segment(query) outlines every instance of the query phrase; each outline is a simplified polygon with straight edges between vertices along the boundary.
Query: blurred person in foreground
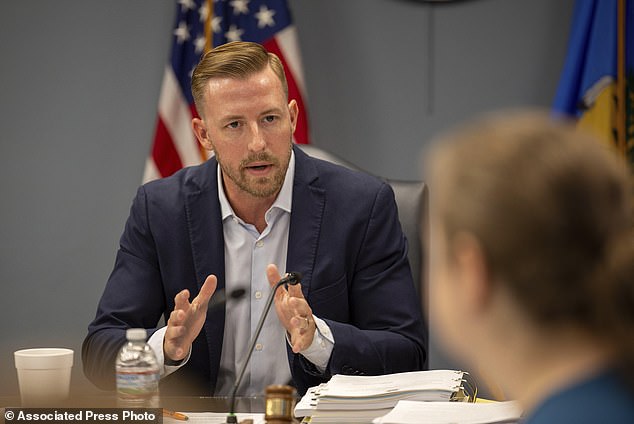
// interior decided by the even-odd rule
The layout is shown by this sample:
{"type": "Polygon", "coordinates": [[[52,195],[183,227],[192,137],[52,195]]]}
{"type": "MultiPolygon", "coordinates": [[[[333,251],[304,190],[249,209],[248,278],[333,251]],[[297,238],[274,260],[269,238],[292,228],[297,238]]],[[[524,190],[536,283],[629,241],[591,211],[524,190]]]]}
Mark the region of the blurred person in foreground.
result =
{"type": "Polygon", "coordinates": [[[183,169],[169,177],[140,186],[122,236],[116,261],[82,348],[84,373],[101,388],[114,389],[114,360],[129,327],[145,328],[162,367],[161,393],[227,396],[231,392],[272,285],[276,284],[287,270],[303,274],[302,284],[276,290],[275,311],[269,314],[237,395],[263,395],[266,385],[292,383],[301,394],[338,373],[372,375],[423,369],[426,359],[425,330],[407,256],[407,242],[401,228],[392,187],[377,178],[310,157],[291,143],[298,116],[297,102],[289,99],[282,61],[257,43],[231,42],[206,52],[192,74],[192,91],[200,117],[192,120],[192,128],[201,146],[216,155],[203,164],[183,169]],[[208,304],[220,288],[230,293],[237,289],[246,288],[246,298],[207,311],[208,304]],[[162,315],[167,326],[156,328],[162,315]]]}
{"type": "Polygon", "coordinates": [[[631,196],[626,165],[590,136],[581,133],[569,123],[554,120],[538,111],[518,111],[488,116],[464,126],[439,139],[429,165],[433,238],[432,268],[434,319],[445,342],[466,363],[491,377],[524,408],[526,424],[559,423],[634,423],[634,300],[631,196]]]}

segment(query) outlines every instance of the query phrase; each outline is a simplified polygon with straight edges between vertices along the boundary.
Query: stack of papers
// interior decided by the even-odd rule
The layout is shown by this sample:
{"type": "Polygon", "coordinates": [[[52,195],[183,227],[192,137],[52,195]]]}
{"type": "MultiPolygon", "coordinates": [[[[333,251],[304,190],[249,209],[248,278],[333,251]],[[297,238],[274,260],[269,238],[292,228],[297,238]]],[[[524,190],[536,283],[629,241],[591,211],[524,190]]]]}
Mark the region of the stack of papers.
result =
{"type": "Polygon", "coordinates": [[[511,401],[505,402],[479,403],[441,402],[422,402],[401,401],[386,415],[373,420],[373,424],[418,424],[422,423],[429,424],[479,424],[502,423],[518,423],[521,416],[521,410],[516,402],[511,401]]]}
{"type": "Polygon", "coordinates": [[[310,388],[294,409],[295,417],[310,417],[309,423],[322,423],[329,422],[346,423],[350,422],[361,423],[371,423],[373,419],[385,415],[401,400],[428,401],[450,401],[454,395],[462,391],[464,372],[451,370],[433,370],[392,374],[377,376],[360,376],[338,375],[333,376],[329,382],[310,388]]]}

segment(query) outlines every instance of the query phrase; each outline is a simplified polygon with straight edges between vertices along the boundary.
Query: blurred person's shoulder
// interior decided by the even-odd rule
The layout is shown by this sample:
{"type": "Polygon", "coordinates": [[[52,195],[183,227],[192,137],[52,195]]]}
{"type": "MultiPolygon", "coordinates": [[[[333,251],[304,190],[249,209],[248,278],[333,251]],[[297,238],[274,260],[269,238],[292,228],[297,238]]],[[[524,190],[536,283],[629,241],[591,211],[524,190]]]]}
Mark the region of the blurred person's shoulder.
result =
{"type": "Polygon", "coordinates": [[[562,424],[594,424],[599,423],[622,424],[629,424],[634,423],[634,388],[628,385],[624,377],[615,369],[610,369],[599,374],[592,376],[560,390],[549,397],[531,413],[527,417],[525,424],[547,424],[555,423],[562,424]]]}

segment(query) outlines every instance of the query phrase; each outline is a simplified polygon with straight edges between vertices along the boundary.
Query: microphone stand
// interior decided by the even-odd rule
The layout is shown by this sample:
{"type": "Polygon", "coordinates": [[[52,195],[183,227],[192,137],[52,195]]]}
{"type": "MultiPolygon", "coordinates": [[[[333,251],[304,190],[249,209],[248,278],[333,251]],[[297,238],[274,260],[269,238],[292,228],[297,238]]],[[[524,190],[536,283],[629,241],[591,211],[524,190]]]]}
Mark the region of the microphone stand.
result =
{"type": "Polygon", "coordinates": [[[231,396],[230,411],[227,417],[226,423],[231,424],[237,424],[237,417],[235,414],[235,410],[236,394],[245,372],[255,347],[255,345],[263,327],[264,323],[272,304],[277,289],[284,284],[295,285],[301,282],[302,274],[295,272],[289,272],[286,276],[276,283],[270,292],[263,312],[260,318],[254,334],[251,340],[247,351],[247,355],[239,374],[233,386],[231,396]]]}

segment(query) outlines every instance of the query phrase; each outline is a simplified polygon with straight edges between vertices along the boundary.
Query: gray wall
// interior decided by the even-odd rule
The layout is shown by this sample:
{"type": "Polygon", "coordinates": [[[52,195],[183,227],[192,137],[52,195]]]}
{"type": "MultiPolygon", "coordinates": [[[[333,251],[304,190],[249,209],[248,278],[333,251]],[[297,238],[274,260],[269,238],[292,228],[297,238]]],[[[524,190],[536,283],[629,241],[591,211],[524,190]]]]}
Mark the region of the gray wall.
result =
{"type": "MultiPolygon", "coordinates": [[[[18,394],[12,352],[20,348],[42,346],[68,346],[78,352],[111,268],[119,236],[142,172],[152,136],[162,71],[168,55],[174,8],[172,1],[123,0],[0,1],[0,287],[0,395],[18,394]]],[[[308,104],[314,144],[324,147],[378,175],[415,180],[419,175],[418,156],[432,135],[473,114],[495,108],[530,105],[549,106],[563,61],[573,0],[473,0],[435,6],[400,0],[295,0],[291,3],[299,33],[309,95],[308,104]]],[[[96,390],[82,377],[80,356],[75,357],[74,390],[96,390]]],[[[442,366],[444,359],[435,355],[431,365],[442,366]]]]}

